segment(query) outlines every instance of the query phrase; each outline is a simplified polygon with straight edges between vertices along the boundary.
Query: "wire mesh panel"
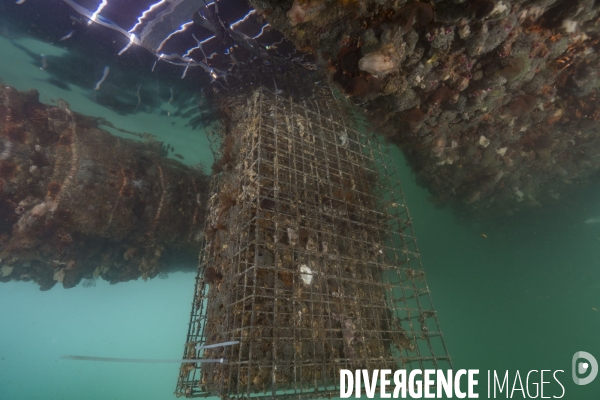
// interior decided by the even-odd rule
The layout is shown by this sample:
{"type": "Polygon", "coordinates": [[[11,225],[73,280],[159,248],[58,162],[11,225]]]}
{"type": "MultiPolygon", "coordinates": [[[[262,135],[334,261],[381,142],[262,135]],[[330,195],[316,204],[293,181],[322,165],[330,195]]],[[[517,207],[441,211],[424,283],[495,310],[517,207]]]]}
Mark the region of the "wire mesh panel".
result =
{"type": "Polygon", "coordinates": [[[339,369],[354,369],[449,368],[450,363],[422,269],[408,211],[390,158],[381,139],[356,130],[329,89],[317,88],[313,96],[299,103],[261,87],[241,104],[227,108],[231,112],[222,125],[221,158],[216,162],[205,235],[205,248],[202,252],[184,358],[224,359],[224,363],[182,364],[176,394],[191,397],[217,395],[223,398],[265,397],[272,398],[310,398],[337,397],[339,393],[339,369]],[[238,340],[238,345],[197,350],[195,346],[238,340]]]}

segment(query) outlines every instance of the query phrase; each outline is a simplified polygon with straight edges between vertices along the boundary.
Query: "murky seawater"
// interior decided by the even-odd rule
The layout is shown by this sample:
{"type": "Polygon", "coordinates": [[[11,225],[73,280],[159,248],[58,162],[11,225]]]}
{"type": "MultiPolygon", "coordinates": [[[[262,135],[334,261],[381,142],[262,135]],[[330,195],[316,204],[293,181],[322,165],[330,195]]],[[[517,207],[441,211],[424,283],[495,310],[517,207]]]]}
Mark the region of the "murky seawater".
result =
{"type": "MultiPolygon", "coordinates": [[[[485,392],[487,371],[509,372],[510,385],[517,371],[524,375],[533,370],[530,380],[541,382],[540,370],[556,371],[569,400],[588,400],[600,397],[600,381],[578,387],[571,378],[571,358],[576,351],[586,351],[600,358],[600,223],[584,223],[587,219],[600,216],[600,188],[597,181],[552,206],[536,207],[507,217],[477,218],[434,206],[426,189],[419,187],[403,155],[393,146],[392,154],[411,214],[423,264],[443,335],[455,369],[480,369],[480,398],[488,398],[485,392]]],[[[60,283],[43,292],[35,282],[0,282],[0,399],[68,399],[173,399],[180,364],[145,364],[86,362],[59,359],[63,354],[103,357],[180,359],[186,337],[196,274],[188,264],[188,272],[174,272],[149,280],[135,279],[113,285],[101,278],[65,290],[60,283]]],[[[21,91],[36,89],[43,104],[55,106],[58,99],[65,100],[73,112],[110,121],[116,129],[105,128],[113,134],[132,139],[126,131],[147,134],[176,150],[167,150],[167,157],[189,166],[200,166],[209,174],[214,161],[207,133],[214,128],[201,120],[203,108],[200,72],[191,70],[181,79],[182,70],[164,67],[151,72],[154,57],[138,47],[119,58],[113,48],[93,45],[95,24],[86,29],[81,22],[69,22],[68,14],[62,19],[65,25],[48,37],[37,4],[18,10],[4,3],[0,7],[0,81],[21,91]],[[112,66],[100,89],[96,90],[106,65],[112,66]],[[66,50],[62,43],[72,39],[83,43],[66,50]],[[61,42],[72,30],[75,34],[61,42]]],[[[556,384],[548,384],[545,396],[558,396],[562,392],[556,384]]],[[[545,374],[544,381],[552,380],[552,374],[545,374]]],[[[3,262],[11,256],[2,253],[3,262]]],[[[523,398],[520,391],[512,398],[523,398]]]]}

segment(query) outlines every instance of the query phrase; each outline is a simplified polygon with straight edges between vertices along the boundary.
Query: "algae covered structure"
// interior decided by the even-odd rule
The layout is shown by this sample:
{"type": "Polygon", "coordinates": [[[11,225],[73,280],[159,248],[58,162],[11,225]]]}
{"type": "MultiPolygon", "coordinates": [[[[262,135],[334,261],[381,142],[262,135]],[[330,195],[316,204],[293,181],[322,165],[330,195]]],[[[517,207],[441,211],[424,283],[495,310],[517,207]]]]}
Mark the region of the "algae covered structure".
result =
{"type": "Polygon", "coordinates": [[[598,53],[600,40],[598,31],[600,4],[591,0],[503,1],[401,1],[249,0],[271,25],[285,34],[300,50],[314,55],[322,69],[361,107],[376,130],[398,145],[409,162],[419,184],[431,192],[430,200],[439,205],[452,205],[466,214],[505,215],[560,203],[595,180],[600,167],[597,156],[600,150],[598,100],[600,82],[598,53]]]}
{"type": "Polygon", "coordinates": [[[186,358],[226,359],[227,363],[198,366],[182,364],[176,394],[188,397],[215,395],[227,398],[253,394],[261,397],[288,396],[320,397],[339,393],[339,369],[410,368],[415,365],[450,363],[422,271],[408,213],[398,186],[390,184],[391,165],[375,159],[382,156],[379,140],[353,129],[353,124],[328,88],[316,88],[313,96],[300,103],[262,88],[247,96],[232,98],[229,109],[235,110],[222,125],[220,158],[216,161],[206,224],[206,245],[202,254],[185,354],[186,358]],[[216,343],[239,340],[240,345],[196,351],[194,345],[216,343]]]}
{"type": "Polygon", "coordinates": [[[67,289],[83,282],[87,287],[100,277],[114,283],[140,278],[147,279],[187,266],[192,266],[200,246],[209,178],[201,171],[166,158],[160,143],[153,141],[136,141],[115,136],[98,127],[100,121],[72,112],[66,102],[59,100],[57,107],[40,104],[37,91],[20,92],[9,86],[1,86],[0,94],[0,282],[17,281],[34,281],[45,291],[58,283],[67,289]]]}

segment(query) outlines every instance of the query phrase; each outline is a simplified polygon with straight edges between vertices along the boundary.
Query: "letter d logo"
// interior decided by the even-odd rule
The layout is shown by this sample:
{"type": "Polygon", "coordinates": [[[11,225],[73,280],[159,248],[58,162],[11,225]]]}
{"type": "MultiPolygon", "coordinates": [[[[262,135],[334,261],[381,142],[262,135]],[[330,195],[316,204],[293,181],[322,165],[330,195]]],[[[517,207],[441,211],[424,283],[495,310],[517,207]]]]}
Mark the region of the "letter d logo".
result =
{"type": "Polygon", "coordinates": [[[589,353],[582,351],[580,351],[575,353],[572,359],[572,376],[575,384],[580,385],[586,385],[592,382],[596,377],[598,373],[598,364],[596,359],[589,353]],[[586,378],[578,378],[578,374],[583,374],[587,372],[591,366],[591,370],[589,374],[586,378]],[[576,363],[581,358],[585,359],[588,362],[582,362],[576,363]]]}

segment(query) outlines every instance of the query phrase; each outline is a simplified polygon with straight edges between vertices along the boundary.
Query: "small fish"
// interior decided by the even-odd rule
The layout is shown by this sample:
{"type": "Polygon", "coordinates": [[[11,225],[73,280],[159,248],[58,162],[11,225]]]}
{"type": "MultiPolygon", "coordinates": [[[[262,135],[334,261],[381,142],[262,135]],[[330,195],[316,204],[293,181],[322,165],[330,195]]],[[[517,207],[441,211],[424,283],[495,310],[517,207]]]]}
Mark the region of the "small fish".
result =
{"type": "Polygon", "coordinates": [[[592,307],[592,310],[596,312],[599,312],[597,311],[599,310],[594,307],[592,307]]]}
{"type": "Polygon", "coordinates": [[[593,217],[584,221],[585,224],[591,224],[600,223],[600,217],[593,217]]]}
{"type": "Polygon", "coordinates": [[[488,237],[486,234],[482,233],[481,235],[482,237],[487,239],[488,237]]]}
{"type": "Polygon", "coordinates": [[[19,5],[24,3],[26,0],[17,0],[16,3],[17,4],[19,5]]]}
{"type": "Polygon", "coordinates": [[[181,155],[176,153],[175,155],[174,153],[174,156],[179,158],[183,160],[185,158],[181,155]]]}

